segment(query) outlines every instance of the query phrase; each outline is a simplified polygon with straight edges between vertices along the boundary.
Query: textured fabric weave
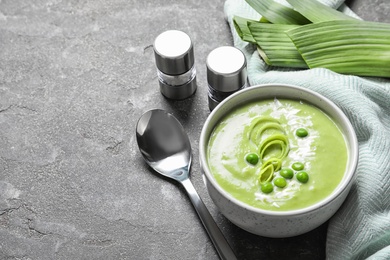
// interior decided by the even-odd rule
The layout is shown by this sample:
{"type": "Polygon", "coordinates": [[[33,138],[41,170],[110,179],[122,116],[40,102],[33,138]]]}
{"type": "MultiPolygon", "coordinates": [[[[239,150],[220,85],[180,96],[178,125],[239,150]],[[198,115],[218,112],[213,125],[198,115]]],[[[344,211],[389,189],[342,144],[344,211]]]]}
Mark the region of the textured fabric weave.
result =
{"type": "MultiPolygon", "coordinates": [[[[234,15],[255,19],[259,19],[260,15],[253,10],[244,0],[226,0],[224,9],[226,18],[230,26],[233,37],[234,45],[243,51],[246,56],[248,64],[248,74],[250,85],[270,83],[278,83],[298,85],[315,91],[327,97],[340,107],[350,120],[356,132],[359,143],[359,162],[357,172],[357,178],[346,201],[329,222],[326,249],[327,259],[390,259],[390,79],[378,78],[367,78],[338,74],[325,69],[296,70],[267,66],[259,56],[254,46],[242,41],[235,31],[232,21],[234,15]]],[[[350,15],[357,17],[345,4],[343,0],[318,0],[323,3],[350,15]]],[[[278,0],[278,2],[288,5],[284,0],[278,0]]]]}

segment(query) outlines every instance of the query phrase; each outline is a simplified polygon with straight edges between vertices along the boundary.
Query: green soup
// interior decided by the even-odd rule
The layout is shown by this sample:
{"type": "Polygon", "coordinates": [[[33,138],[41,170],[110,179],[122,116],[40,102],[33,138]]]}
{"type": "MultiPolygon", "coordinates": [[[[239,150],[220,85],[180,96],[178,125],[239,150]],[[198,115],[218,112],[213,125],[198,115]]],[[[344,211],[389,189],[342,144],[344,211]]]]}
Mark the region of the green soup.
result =
{"type": "Polygon", "coordinates": [[[348,153],[345,139],[339,128],[331,118],[315,106],[296,100],[275,99],[249,103],[237,108],[224,117],[216,126],[213,131],[208,144],[207,157],[209,167],[214,177],[221,187],[237,199],[247,204],[261,209],[281,211],[300,209],[311,205],[323,199],[335,189],[343,177],[348,158],[348,153]]]}

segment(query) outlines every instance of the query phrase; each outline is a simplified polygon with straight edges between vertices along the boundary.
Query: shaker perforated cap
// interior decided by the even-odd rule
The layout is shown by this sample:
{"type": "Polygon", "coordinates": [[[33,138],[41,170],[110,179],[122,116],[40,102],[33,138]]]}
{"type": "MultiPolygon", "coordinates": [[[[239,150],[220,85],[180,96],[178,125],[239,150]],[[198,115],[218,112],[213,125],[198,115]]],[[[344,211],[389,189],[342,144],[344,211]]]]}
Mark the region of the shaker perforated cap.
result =
{"type": "Polygon", "coordinates": [[[157,36],[154,42],[153,46],[155,55],[156,65],[159,70],[164,73],[170,75],[179,75],[184,73],[188,71],[193,67],[194,63],[194,56],[193,45],[191,40],[189,36],[185,33],[181,31],[177,30],[169,30],[164,32],[157,36]]]}
{"type": "Polygon", "coordinates": [[[215,90],[222,92],[233,92],[238,90],[245,86],[247,79],[246,59],[243,53],[238,49],[234,47],[230,46],[223,46],[215,49],[209,53],[206,63],[207,67],[207,79],[209,86],[215,90]]]}

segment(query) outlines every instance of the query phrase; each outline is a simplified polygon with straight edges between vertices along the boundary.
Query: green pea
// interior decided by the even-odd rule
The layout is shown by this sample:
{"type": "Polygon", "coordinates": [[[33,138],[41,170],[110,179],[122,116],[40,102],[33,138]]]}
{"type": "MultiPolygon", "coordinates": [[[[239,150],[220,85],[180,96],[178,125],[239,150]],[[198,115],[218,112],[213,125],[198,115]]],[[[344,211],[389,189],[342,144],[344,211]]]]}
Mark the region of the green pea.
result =
{"type": "Polygon", "coordinates": [[[296,175],[297,180],[302,183],[307,183],[309,179],[309,176],[307,172],[301,171],[300,173],[299,171],[296,175]]]}
{"type": "Polygon", "coordinates": [[[293,163],[291,167],[295,170],[298,171],[300,171],[304,169],[304,164],[300,162],[296,162],[294,163],[293,163]]]}
{"type": "Polygon", "coordinates": [[[296,130],[296,135],[299,137],[306,137],[308,135],[308,131],[304,128],[300,128],[296,130]]]}
{"type": "Polygon", "coordinates": [[[284,188],[287,184],[286,179],[282,177],[277,177],[279,178],[275,178],[274,181],[275,186],[279,187],[280,188],[284,188]]]}
{"type": "Polygon", "coordinates": [[[259,159],[258,155],[255,153],[250,153],[248,154],[247,154],[245,159],[246,159],[247,162],[253,165],[256,165],[258,163],[259,159]]]}
{"type": "Polygon", "coordinates": [[[262,192],[267,194],[272,192],[273,190],[273,186],[271,182],[264,182],[266,183],[262,183],[261,186],[261,190],[262,192]]]}
{"type": "Polygon", "coordinates": [[[293,178],[294,174],[293,170],[292,170],[289,168],[285,168],[281,170],[279,171],[281,172],[279,172],[281,176],[287,179],[289,179],[293,178]]]}

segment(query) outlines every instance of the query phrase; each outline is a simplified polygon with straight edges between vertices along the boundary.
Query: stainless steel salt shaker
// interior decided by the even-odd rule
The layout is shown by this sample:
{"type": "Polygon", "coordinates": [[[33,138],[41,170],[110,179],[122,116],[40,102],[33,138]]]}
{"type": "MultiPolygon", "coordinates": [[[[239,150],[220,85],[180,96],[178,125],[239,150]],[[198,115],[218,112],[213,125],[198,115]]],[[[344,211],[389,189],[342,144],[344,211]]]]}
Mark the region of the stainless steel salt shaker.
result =
{"type": "Polygon", "coordinates": [[[196,81],[196,70],[194,64],[194,53],[192,41],[186,33],[178,30],[168,30],[157,36],[153,45],[157,70],[157,73],[161,92],[165,97],[178,100],[187,98],[194,94],[197,88],[196,81]]]}
{"type": "Polygon", "coordinates": [[[210,52],[207,58],[206,64],[207,68],[208,94],[209,109],[212,110],[222,101],[228,96],[241,89],[246,87],[247,83],[247,72],[245,55],[237,48],[230,46],[223,46],[215,49],[210,52]]]}

